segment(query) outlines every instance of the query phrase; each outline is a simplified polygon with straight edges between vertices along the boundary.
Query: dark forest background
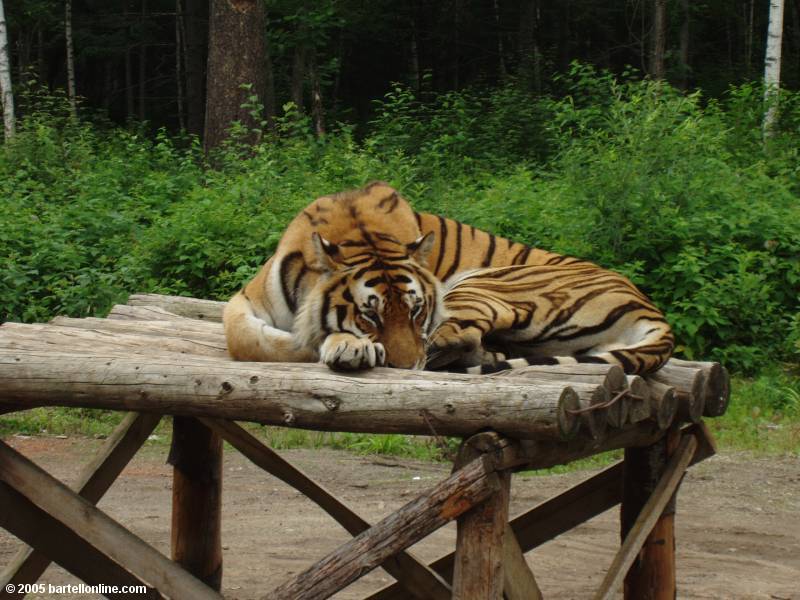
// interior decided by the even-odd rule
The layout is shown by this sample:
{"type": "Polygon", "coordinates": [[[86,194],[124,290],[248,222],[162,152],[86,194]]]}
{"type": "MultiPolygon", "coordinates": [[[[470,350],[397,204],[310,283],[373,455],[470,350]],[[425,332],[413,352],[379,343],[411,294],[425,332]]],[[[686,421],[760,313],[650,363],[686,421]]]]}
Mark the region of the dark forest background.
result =
{"type": "MultiPolygon", "coordinates": [[[[565,94],[553,75],[566,72],[575,60],[618,74],[634,72],[664,79],[680,89],[702,89],[707,97],[719,97],[732,85],[759,79],[763,70],[769,1],[765,0],[620,0],[612,3],[593,0],[433,0],[391,1],[327,0],[315,1],[266,0],[266,113],[273,117],[288,100],[311,113],[313,90],[319,90],[324,122],[366,123],[374,114],[373,100],[382,98],[396,81],[416,92],[439,93],[474,87],[495,87],[513,80],[534,94],[565,94]]],[[[77,94],[83,98],[83,109],[101,111],[118,124],[135,118],[174,132],[182,128],[202,136],[209,18],[208,0],[75,0],[72,6],[77,94]]],[[[64,2],[59,0],[5,0],[16,86],[36,79],[52,90],[66,88],[64,2]]],[[[796,90],[800,84],[800,0],[786,0],[782,76],[784,87],[796,90]]]]}

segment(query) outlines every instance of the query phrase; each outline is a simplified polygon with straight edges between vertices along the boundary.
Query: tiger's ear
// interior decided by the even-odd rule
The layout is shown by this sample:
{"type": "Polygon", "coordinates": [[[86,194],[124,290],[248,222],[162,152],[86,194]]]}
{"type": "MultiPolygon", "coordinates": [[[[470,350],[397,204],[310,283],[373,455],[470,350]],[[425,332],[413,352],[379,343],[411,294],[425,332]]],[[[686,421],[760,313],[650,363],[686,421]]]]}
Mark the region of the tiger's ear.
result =
{"type": "Polygon", "coordinates": [[[319,267],[328,272],[332,272],[337,270],[341,267],[339,246],[325,239],[315,231],[311,235],[312,242],[319,267]]]}
{"type": "Polygon", "coordinates": [[[428,232],[428,233],[420,237],[413,242],[407,245],[408,256],[413,259],[419,264],[423,266],[427,266],[427,260],[432,249],[435,238],[434,232],[428,232]]]}

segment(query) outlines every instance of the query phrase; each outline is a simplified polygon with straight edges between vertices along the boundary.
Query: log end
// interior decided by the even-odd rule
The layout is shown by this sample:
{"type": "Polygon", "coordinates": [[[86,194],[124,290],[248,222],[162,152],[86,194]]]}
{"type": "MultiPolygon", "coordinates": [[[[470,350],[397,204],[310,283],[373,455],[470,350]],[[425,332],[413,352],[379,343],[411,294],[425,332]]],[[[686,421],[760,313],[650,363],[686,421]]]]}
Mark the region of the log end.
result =
{"type": "Polygon", "coordinates": [[[571,387],[565,387],[560,396],[558,404],[558,427],[561,437],[566,440],[573,438],[577,433],[580,426],[580,421],[578,412],[581,407],[580,399],[576,391],[571,387]]]}
{"type": "Polygon", "coordinates": [[[580,417],[580,427],[588,431],[590,436],[597,441],[606,438],[607,422],[606,410],[602,408],[591,408],[606,403],[610,398],[610,393],[605,387],[599,386],[594,390],[579,393],[580,409],[586,412],[581,412],[580,417]]]}
{"type": "Polygon", "coordinates": [[[706,372],[706,388],[705,403],[703,411],[703,415],[709,417],[715,417],[722,416],[726,411],[729,403],[730,395],[730,376],[726,368],[717,363],[712,363],[706,372]]]}

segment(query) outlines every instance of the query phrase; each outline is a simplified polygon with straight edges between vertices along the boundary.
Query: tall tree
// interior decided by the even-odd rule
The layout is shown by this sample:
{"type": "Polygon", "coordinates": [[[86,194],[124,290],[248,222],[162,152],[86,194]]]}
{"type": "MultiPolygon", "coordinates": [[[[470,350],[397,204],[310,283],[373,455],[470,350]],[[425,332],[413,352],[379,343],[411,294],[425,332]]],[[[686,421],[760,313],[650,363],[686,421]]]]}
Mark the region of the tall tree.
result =
{"type": "Polygon", "coordinates": [[[185,12],[183,41],[185,46],[183,51],[185,68],[186,86],[187,128],[189,132],[199,136],[203,135],[205,112],[205,95],[206,65],[208,46],[209,19],[208,14],[209,4],[208,0],[184,0],[183,7],[185,12]]]}
{"type": "Polygon", "coordinates": [[[263,0],[211,0],[210,11],[210,25],[204,146],[207,152],[221,144],[228,135],[228,130],[232,122],[239,121],[252,129],[256,124],[251,113],[251,108],[247,107],[250,96],[254,95],[263,104],[265,83],[264,76],[266,19],[263,0]]]}
{"type": "Polygon", "coordinates": [[[764,75],[765,99],[766,110],[763,125],[764,137],[769,137],[772,133],[777,118],[778,96],[780,81],[782,41],[783,27],[784,0],[770,0],[769,23],[768,28],[764,75]]]}
{"type": "Polygon", "coordinates": [[[72,115],[76,116],[77,110],[75,80],[74,53],[72,29],[72,0],[66,0],[65,5],[65,27],[66,49],[68,96],[72,115]]]}
{"type": "Polygon", "coordinates": [[[649,69],[649,74],[655,79],[664,79],[665,75],[666,23],[667,25],[666,10],[666,0],[653,0],[653,30],[649,69]]]}
{"type": "Polygon", "coordinates": [[[8,140],[15,135],[15,124],[14,103],[10,73],[11,70],[8,49],[8,41],[6,21],[3,4],[3,0],[0,0],[0,95],[2,99],[5,140],[8,140]]]}

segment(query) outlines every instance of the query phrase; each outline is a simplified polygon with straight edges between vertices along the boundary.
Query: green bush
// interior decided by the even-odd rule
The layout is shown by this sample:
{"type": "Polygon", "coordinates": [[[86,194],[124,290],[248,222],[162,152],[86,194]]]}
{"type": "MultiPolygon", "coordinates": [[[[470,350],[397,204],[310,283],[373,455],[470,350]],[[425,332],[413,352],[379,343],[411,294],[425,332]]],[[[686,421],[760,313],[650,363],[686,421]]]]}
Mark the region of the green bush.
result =
{"type": "Polygon", "coordinates": [[[0,302],[5,320],[43,321],[58,313],[79,316],[101,314],[128,293],[152,291],[224,299],[251,277],[273,250],[290,219],[314,197],[382,179],[399,188],[419,209],[440,213],[523,242],[587,258],[627,274],[663,308],[676,330],[679,353],[690,358],[714,358],[741,372],[755,372],[774,361],[797,362],[800,357],[800,159],[800,94],[784,94],[777,135],[764,145],[760,131],[761,95],[757,85],[734,87],[723,100],[708,102],[699,93],[684,95],[664,85],[630,78],[621,80],[576,64],[559,82],[563,98],[532,97],[515,86],[416,96],[398,85],[377,106],[376,117],[359,139],[351,126],[337,125],[320,140],[311,135],[309,122],[288,105],[275,133],[266,133],[255,148],[230,141],[205,164],[196,140],[110,127],[72,119],[59,97],[32,98],[16,138],[0,150],[0,302]]]}

